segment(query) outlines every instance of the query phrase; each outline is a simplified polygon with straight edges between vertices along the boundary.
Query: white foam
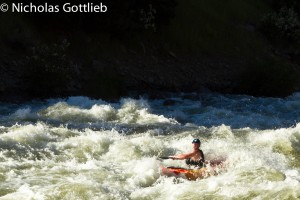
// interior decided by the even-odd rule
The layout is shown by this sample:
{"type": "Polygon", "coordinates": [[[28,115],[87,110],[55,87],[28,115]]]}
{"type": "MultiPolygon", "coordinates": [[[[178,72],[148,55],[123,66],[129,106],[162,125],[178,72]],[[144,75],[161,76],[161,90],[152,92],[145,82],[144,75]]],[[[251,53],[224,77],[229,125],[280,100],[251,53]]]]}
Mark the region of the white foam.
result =
{"type": "Polygon", "coordinates": [[[194,100],[187,100],[180,97],[172,99],[175,103],[167,106],[163,106],[164,100],[124,99],[116,103],[111,103],[100,100],[94,100],[84,97],[72,97],[68,99],[50,99],[46,105],[41,103],[13,107],[8,123],[8,119],[1,119],[4,123],[1,128],[0,141],[0,182],[3,195],[0,199],[163,199],[197,199],[201,198],[214,199],[270,199],[275,197],[279,199],[296,198],[300,196],[299,146],[300,142],[300,122],[289,128],[276,128],[274,124],[283,127],[298,118],[299,109],[297,101],[299,94],[285,99],[271,98],[258,98],[243,96],[207,96],[194,100]],[[220,167],[217,175],[194,181],[160,176],[160,165],[188,167],[183,160],[161,160],[157,157],[192,152],[192,138],[199,138],[206,160],[216,159],[225,160],[224,168],[220,167]],[[182,125],[171,117],[183,120],[186,124],[182,125]],[[34,123],[29,120],[34,115],[39,122],[34,123]],[[99,123],[99,127],[95,128],[88,122],[99,123]],[[89,126],[79,126],[85,123],[89,126]],[[213,127],[207,127],[209,123],[213,127]],[[17,124],[12,126],[6,124],[17,124]]]}
{"type": "Polygon", "coordinates": [[[33,113],[31,113],[31,108],[29,107],[25,108],[18,109],[15,113],[14,112],[11,116],[11,118],[16,119],[23,119],[34,118],[37,116],[33,113]]]}
{"type": "Polygon", "coordinates": [[[133,188],[140,187],[146,187],[150,186],[154,183],[156,182],[160,175],[159,168],[159,161],[155,158],[144,158],[140,160],[135,160],[128,162],[122,166],[126,169],[126,172],[131,174],[130,178],[126,180],[133,188]]]}
{"type": "MultiPolygon", "coordinates": [[[[166,118],[162,115],[157,115],[149,113],[149,109],[146,101],[140,100],[126,99],[121,100],[121,108],[115,108],[111,105],[104,102],[100,101],[101,105],[97,104],[92,105],[90,109],[86,108],[82,108],[79,106],[70,105],[66,102],[59,102],[39,112],[39,115],[48,118],[53,119],[60,120],[64,122],[93,122],[101,120],[102,121],[110,121],[122,123],[126,123],[133,124],[133,123],[140,124],[166,123],[177,124],[176,120],[166,118]]],[[[77,103],[80,105],[83,103],[75,101],[77,103]]],[[[87,107],[85,104],[83,107],[87,107]]],[[[72,102],[74,105],[74,100],[72,102]]],[[[88,104],[91,105],[91,102],[88,104]]]]}

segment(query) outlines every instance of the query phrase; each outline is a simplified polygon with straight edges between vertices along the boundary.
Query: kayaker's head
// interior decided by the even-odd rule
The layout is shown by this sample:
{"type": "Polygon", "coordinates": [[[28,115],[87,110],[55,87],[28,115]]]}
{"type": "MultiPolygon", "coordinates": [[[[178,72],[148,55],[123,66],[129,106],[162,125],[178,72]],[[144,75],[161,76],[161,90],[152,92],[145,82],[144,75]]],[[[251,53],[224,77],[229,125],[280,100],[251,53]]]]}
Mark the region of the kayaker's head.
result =
{"type": "Polygon", "coordinates": [[[201,145],[201,141],[198,139],[194,139],[192,142],[194,150],[195,149],[199,149],[200,145],[201,145]]]}

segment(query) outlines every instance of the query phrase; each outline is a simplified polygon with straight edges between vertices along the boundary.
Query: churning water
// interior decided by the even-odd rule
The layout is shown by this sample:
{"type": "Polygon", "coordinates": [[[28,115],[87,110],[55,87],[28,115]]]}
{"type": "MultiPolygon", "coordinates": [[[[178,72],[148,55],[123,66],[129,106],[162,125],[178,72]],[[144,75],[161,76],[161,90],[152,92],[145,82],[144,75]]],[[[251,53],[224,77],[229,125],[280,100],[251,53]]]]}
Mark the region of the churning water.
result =
{"type": "Polygon", "coordinates": [[[300,92],[286,98],[256,98],[248,96],[240,96],[209,94],[202,95],[190,94],[179,94],[171,98],[158,100],[136,99],[122,99],[118,102],[107,102],[100,100],[93,100],[86,97],[72,97],[65,99],[50,99],[44,102],[39,101],[21,104],[0,104],[0,200],[7,199],[26,200],[53,199],[102,199],[162,199],[278,199],[300,199],[300,122],[300,92]],[[159,160],[158,156],[166,156],[190,151],[192,138],[200,138],[206,159],[225,158],[226,168],[219,175],[193,181],[160,176],[160,165],[187,167],[183,161],[169,160],[159,160]]]}

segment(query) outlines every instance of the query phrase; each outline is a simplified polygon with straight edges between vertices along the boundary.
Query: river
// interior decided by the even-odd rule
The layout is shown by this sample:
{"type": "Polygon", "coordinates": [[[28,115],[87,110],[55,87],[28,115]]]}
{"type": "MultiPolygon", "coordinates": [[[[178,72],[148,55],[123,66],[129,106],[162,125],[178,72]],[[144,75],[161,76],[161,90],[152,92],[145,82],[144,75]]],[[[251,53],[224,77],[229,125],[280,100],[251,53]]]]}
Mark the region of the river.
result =
{"type": "Polygon", "coordinates": [[[164,99],[148,99],[144,97],[139,99],[123,98],[116,102],[109,102],[82,97],[71,97],[63,99],[49,99],[45,101],[33,101],[20,104],[0,103],[0,199],[31,200],[78,199],[121,199],[145,200],[156,199],[167,200],[216,199],[300,199],[300,92],[285,98],[262,98],[241,95],[197,94],[176,94],[164,99]],[[192,138],[199,138],[202,142],[201,147],[207,159],[224,158],[226,166],[218,175],[194,181],[162,176],[160,172],[160,166],[171,166],[187,167],[183,160],[162,160],[157,157],[172,155],[192,151],[192,138]]]}

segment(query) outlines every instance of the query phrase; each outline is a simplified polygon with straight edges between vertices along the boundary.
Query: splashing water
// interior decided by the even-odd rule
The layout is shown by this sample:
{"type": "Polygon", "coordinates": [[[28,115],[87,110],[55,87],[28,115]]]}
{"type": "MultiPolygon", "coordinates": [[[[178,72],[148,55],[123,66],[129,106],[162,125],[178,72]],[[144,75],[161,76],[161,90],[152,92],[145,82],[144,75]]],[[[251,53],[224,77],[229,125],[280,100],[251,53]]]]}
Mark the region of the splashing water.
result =
{"type": "Polygon", "coordinates": [[[165,99],[154,100],[138,99],[123,99],[115,103],[111,103],[100,100],[92,100],[86,97],[71,97],[67,99],[50,99],[46,102],[31,102],[18,105],[0,103],[0,199],[126,199],[285,199],[300,199],[300,122],[300,94],[297,93],[284,99],[274,98],[257,98],[246,96],[239,96],[211,94],[201,95],[179,95],[165,99]],[[218,175],[194,181],[162,176],[160,172],[160,166],[172,166],[187,167],[183,161],[173,160],[159,160],[158,156],[167,156],[190,151],[192,138],[199,138],[207,160],[225,158],[226,169],[221,171],[218,175]]]}

